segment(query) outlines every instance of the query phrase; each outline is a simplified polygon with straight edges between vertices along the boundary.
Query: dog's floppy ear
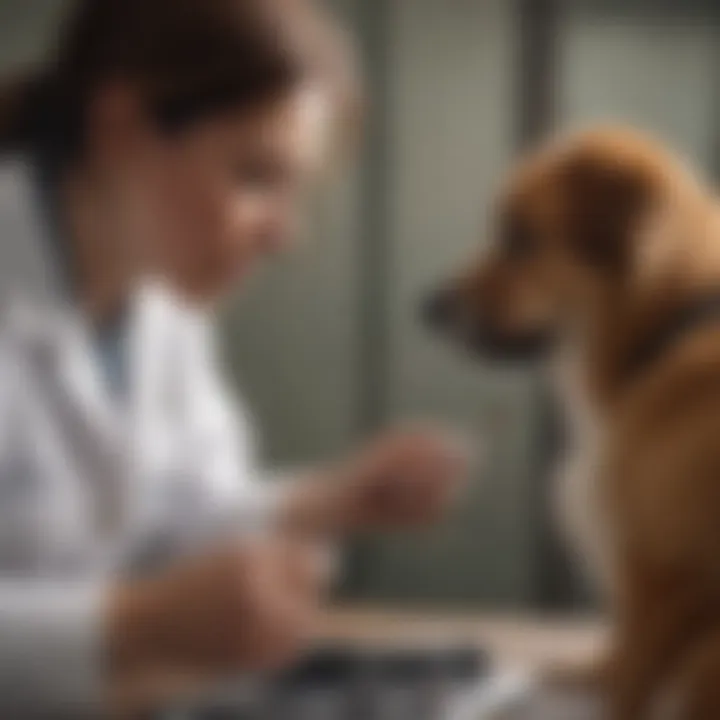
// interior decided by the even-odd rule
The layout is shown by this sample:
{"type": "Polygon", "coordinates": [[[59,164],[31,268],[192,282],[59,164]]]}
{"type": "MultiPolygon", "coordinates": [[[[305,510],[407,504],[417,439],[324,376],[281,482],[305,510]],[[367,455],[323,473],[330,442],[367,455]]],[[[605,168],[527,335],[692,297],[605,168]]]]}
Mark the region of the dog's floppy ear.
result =
{"type": "Polygon", "coordinates": [[[621,159],[586,157],[573,158],[563,170],[569,201],[568,205],[569,237],[573,250],[582,261],[600,270],[620,274],[631,266],[632,236],[650,202],[652,185],[646,173],[640,168],[624,164],[621,159]]]}

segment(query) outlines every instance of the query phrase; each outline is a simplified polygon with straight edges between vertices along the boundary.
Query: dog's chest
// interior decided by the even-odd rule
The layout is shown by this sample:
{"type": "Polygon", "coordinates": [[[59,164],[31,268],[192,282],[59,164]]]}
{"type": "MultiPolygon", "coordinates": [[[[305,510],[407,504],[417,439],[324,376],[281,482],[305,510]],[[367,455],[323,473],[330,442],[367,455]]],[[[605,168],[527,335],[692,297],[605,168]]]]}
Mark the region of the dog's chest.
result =
{"type": "Polygon", "coordinates": [[[593,581],[605,586],[610,582],[611,574],[609,544],[608,520],[601,511],[600,488],[600,476],[604,451],[604,431],[601,423],[592,409],[586,392],[577,357],[570,355],[559,358],[553,365],[553,381],[558,398],[562,405],[567,430],[566,449],[557,469],[555,490],[556,494],[556,508],[562,532],[571,549],[585,565],[593,581]]]}

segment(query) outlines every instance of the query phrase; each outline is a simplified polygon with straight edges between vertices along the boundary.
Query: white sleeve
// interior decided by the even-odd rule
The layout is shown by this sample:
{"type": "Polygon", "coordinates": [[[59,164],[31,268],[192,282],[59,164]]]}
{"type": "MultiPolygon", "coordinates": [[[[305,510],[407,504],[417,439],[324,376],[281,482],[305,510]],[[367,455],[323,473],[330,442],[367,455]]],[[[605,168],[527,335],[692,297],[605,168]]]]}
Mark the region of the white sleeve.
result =
{"type": "Polygon", "coordinates": [[[0,713],[4,717],[50,714],[54,716],[64,714],[97,716],[103,702],[103,631],[101,626],[104,589],[101,583],[66,585],[41,581],[14,581],[3,578],[0,582],[0,713]]]}
{"type": "Polygon", "coordinates": [[[273,527],[287,492],[288,482],[286,478],[277,479],[260,472],[258,465],[257,439],[251,419],[235,399],[220,367],[212,326],[208,323],[197,323],[193,354],[194,359],[188,383],[190,403],[188,410],[191,430],[186,450],[190,450],[185,467],[194,467],[196,479],[217,513],[216,517],[225,517],[240,530],[250,532],[263,531],[273,527]]]}

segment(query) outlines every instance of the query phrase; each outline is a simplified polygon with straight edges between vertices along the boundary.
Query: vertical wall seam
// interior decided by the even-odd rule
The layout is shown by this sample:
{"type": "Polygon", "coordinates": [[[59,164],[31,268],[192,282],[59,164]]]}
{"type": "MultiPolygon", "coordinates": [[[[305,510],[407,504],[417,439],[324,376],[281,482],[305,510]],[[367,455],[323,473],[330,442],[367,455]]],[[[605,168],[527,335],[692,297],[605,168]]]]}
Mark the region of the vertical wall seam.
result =
{"type": "MultiPolygon", "coordinates": [[[[357,222],[360,229],[356,254],[358,271],[358,325],[360,358],[357,382],[357,435],[367,437],[377,432],[387,420],[388,409],[390,336],[389,297],[392,274],[392,243],[390,223],[392,205],[391,178],[391,144],[390,140],[393,110],[390,48],[393,29],[390,6],[394,0],[354,0],[353,8],[369,97],[360,178],[357,222]]],[[[368,567],[373,558],[372,539],[354,542],[346,554],[346,571],[339,594],[356,599],[367,589],[368,567]]]]}
{"type": "Polygon", "coordinates": [[[375,431],[387,420],[390,339],[389,294],[392,272],[392,249],[390,233],[390,217],[392,204],[390,152],[391,117],[392,113],[390,47],[392,27],[389,0],[358,0],[358,17],[363,54],[370,97],[370,106],[368,115],[365,159],[362,168],[359,224],[362,229],[358,251],[360,282],[361,364],[360,368],[359,427],[361,434],[366,435],[375,431]]]}
{"type": "MultiPolygon", "coordinates": [[[[517,0],[517,61],[515,73],[516,93],[516,150],[518,155],[543,138],[554,127],[558,111],[557,92],[560,11],[559,0],[517,0]]],[[[555,459],[560,447],[554,399],[543,380],[538,376],[531,401],[532,420],[535,430],[529,482],[530,490],[528,499],[531,509],[533,548],[530,563],[530,591],[532,604],[548,607],[563,601],[556,576],[561,562],[550,511],[549,488],[553,480],[555,459]]]]}

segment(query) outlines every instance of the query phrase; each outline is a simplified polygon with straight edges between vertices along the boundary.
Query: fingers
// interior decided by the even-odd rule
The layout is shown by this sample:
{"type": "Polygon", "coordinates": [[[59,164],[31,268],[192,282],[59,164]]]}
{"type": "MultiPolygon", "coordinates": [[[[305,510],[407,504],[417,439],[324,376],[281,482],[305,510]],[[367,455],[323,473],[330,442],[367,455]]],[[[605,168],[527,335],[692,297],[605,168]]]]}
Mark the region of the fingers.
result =
{"type": "Polygon", "coordinates": [[[371,525],[413,525],[433,523],[441,518],[462,487],[467,476],[470,460],[469,443],[456,433],[443,432],[433,428],[420,428],[416,427],[390,435],[380,442],[365,475],[365,498],[371,525]]]}
{"type": "Polygon", "coordinates": [[[457,483],[445,476],[437,476],[433,474],[426,475],[414,475],[403,478],[401,482],[396,482],[393,487],[389,488],[384,501],[386,505],[386,511],[390,519],[401,524],[426,524],[437,521],[443,516],[457,491],[457,483]]]}
{"type": "Polygon", "coordinates": [[[385,463],[402,465],[407,471],[417,477],[430,476],[457,480],[465,474],[471,465],[476,462],[479,454],[479,443],[472,444],[468,438],[458,433],[427,427],[404,430],[389,436],[385,443],[381,458],[385,463]]]}

